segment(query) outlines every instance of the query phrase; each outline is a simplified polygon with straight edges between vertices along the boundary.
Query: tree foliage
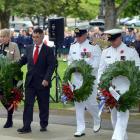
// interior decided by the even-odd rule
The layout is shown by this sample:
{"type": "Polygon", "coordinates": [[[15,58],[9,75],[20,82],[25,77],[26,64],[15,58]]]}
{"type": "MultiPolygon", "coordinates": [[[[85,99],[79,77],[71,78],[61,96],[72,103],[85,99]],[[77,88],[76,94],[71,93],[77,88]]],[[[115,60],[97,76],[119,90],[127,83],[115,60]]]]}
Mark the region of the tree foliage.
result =
{"type": "Polygon", "coordinates": [[[130,1],[128,0],[104,0],[105,6],[105,16],[104,14],[105,18],[105,28],[108,29],[113,28],[117,25],[116,24],[117,19],[122,12],[126,7],[130,1]]]}
{"type": "Polygon", "coordinates": [[[28,17],[35,15],[41,15],[45,16],[54,15],[67,17],[68,16],[74,17],[78,17],[81,19],[91,19],[95,18],[98,13],[98,6],[99,2],[93,2],[90,0],[54,0],[56,1],[48,0],[29,0],[31,1],[25,0],[21,0],[19,4],[18,4],[16,8],[16,12],[21,16],[30,16],[28,17]]]}
{"type": "Polygon", "coordinates": [[[9,25],[9,19],[11,15],[12,11],[13,13],[13,8],[16,4],[16,2],[17,4],[19,0],[11,0],[13,1],[9,0],[0,0],[0,28],[8,27],[9,25]]]}
{"type": "Polygon", "coordinates": [[[104,1],[105,3],[105,7],[104,5],[105,11],[105,19],[107,24],[106,25],[110,27],[114,27],[116,23],[116,19],[120,16],[128,16],[139,15],[140,13],[139,9],[140,5],[139,0],[90,0],[0,0],[0,28],[9,27],[9,22],[10,16],[14,16],[27,17],[27,15],[30,19],[34,16],[38,17],[40,16],[47,17],[51,15],[54,15],[68,17],[78,18],[82,20],[89,20],[93,19],[99,15],[99,8],[100,2],[104,1]],[[110,21],[110,23],[107,22],[110,21]]]}
{"type": "Polygon", "coordinates": [[[129,2],[126,7],[122,12],[120,15],[120,16],[125,17],[129,17],[136,16],[140,15],[140,9],[139,11],[140,5],[140,1],[138,0],[129,0],[129,2]]]}

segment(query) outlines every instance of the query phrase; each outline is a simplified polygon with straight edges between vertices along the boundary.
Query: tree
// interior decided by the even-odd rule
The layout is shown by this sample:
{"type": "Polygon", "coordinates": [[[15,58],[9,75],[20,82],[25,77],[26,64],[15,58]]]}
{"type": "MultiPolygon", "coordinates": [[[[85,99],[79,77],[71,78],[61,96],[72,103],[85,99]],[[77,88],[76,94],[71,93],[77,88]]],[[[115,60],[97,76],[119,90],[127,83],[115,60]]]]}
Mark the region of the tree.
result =
{"type": "Polygon", "coordinates": [[[129,0],[129,2],[126,7],[125,9],[121,14],[122,17],[129,17],[136,16],[140,15],[140,9],[139,11],[140,5],[140,1],[138,0],[129,0]]]}
{"type": "Polygon", "coordinates": [[[11,14],[13,10],[14,4],[15,6],[18,2],[18,0],[11,0],[13,1],[9,0],[0,0],[0,28],[4,28],[9,27],[9,21],[11,14]]]}
{"type": "Polygon", "coordinates": [[[20,3],[18,4],[17,5],[14,10],[15,10],[16,15],[20,17],[29,17],[33,24],[34,26],[34,21],[32,19],[33,16],[37,16],[35,17],[38,18],[38,21],[40,16],[41,16],[45,18],[50,14],[51,14],[50,6],[51,7],[52,7],[51,2],[50,0],[29,0],[31,1],[27,0],[20,0],[20,3]]]}
{"type": "Polygon", "coordinates": [[[21,0],[19,4],[17,6],[15,10],[18,16],[28,16],[31,20],[33,16],[39,17],[41,16],[45,18],[51,15],[63,16],[66,17],[71,14],[74,10],[73,10],[77,5],[77,3],[79,8],[79,2],[80,4],[81,0],[54,0],[56,1],[48,0],[21,0]]]}
{"type": "Polygon", "coordinates": [[[117,0],[119,1],[111,0],[107,0],[103,1],[105,2],[105,29],[110,29],[116,27],[117,18],[118,18],[122,11],[126,8],[128,3],[130,3],[130,1],[128,0],[117,0]]]}

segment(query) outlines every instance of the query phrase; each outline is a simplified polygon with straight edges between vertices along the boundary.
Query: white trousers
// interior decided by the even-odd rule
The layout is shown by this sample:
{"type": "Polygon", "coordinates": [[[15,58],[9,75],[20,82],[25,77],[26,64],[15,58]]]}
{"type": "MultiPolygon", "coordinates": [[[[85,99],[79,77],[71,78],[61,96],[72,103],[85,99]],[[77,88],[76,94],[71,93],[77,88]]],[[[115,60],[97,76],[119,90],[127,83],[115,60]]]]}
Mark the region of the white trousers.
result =
{"type": "Polygon", "coordinates": [[[128,140],[127,131],[126,133],[127,127],[127,126],[129,118],[129,110],[124,111],[126,112],[117,111],[116,107],[115,109],[114,107],[111,111],[111,117],[112,125],[114,130],[112,138],[112,140],[128,140]]]}
{"type": "MultiPolygon", "coordinates": [[[[75,102],[76,115],[77,127],[77,131],[81,131],[80,132],[85,130],[85,108],[87,109],[92,116],[94,125],[96,125],[100,124],[100,117],[98,115],[99,110],[97,100],[96,101],[97,93],[97,81],[95,80],[94,82],[93,89],[92,93],[86,101],[82,102],[75,102]]],[[[83,80],[82,76],[78,73],[77,72],[74,76],[72,81],[74,82],[72,82],[75,86],[76,84],[76,88],[80,88],[81,85],[82,87],[83,80]]]]}
{"type": "Polygon", "coordinates": [[[94,125],[99,125],[100,123],[100,117],[98,115],[99,111],[98,104],[96,100],[96,93],[93,92],[92,94],[86,101],[82,102],[75,102],[76,115],[77,127],[77,131],[81,131],[80,132],[85,130],[85,107],[90,114],[91,114],[93,121],[94,125]]]}

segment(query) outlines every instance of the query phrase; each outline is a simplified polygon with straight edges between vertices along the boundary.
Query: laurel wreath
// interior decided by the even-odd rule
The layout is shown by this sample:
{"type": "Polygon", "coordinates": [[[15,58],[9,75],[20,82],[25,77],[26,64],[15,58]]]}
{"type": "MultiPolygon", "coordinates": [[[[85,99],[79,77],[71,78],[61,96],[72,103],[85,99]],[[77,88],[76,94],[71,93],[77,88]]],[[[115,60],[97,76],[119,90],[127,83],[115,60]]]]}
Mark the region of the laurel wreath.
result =
{"type": "Polygon", "coordinates": [[[93,69],[91,65],[87,64],[84,60],[80,60],[78,61],[76,60],[74,61],[69,65],[64,74],[63,83],[63,84],[67,84],[69,80],[70,82],[72,74],[72,73],[77,72],[78,72],[82,75],[83,79],[83,82],[81,87],[80,88],[73,91],[74,93],[74,101],[80,102],[81,101],[85,101],[92,93],[94,81],[96,79],[95,76],[92,75],[92,73],[93,69]]]}
{"type": "Polygon", "coordinates": [[[100,79],[99,89],[100,91],[105,89],[105,90],[109,92],[109,88],[111,84],[113,78],[119,76],[119,75],[126,76],[130,82],[130,86],[128,91],[127,91],[122,95],[121,96],[117,103],[117,104],[116,108],[120,111],[124,111],[123,112],[135,106],[139,103],[140,99],[140,74],[139,67],[135,66],[135,62],[133,61],[119,61],[114,63],[109,65],[109,66],[102,75],[100,79]]]}
{"type": "Polygon", "coordinates": [[[22,86],[20,87],[16,87],[15,82],[16,80],[16,83],[19,81],[23,80],[23,72],[22,72],[20,67],[17,62],[11,62],[8,58],[4,57],[0,57],[0,94],[1,98],[0,100],[5,104],[9,104],[14,101],[18,101],[19,102],[23,97],[23,91],[22,86]],[[17,91],[14,93],[13,95],[13,91],[17,91]],[[18,98],[17,96],[18,94],[18,98]]]}

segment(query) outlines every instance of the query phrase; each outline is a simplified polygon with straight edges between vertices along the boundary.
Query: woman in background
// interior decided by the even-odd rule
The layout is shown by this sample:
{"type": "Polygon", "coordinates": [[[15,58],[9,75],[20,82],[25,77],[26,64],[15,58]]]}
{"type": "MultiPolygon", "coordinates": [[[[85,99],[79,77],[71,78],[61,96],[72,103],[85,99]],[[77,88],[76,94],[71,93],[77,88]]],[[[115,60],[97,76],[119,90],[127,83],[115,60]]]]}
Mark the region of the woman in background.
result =
{"type": "MultiPolygon", "coordinates": [[[[11,41],[11,34],[10,29],[5,29],[7,28],[0,30],[0,55],[3,56],[7,57],[8,58],[12,61],[18,61],[20,58],[20,52],[16,43],[12,42],[11,41]]],[[[6,104],[1,101],[4,107],[6,108],[7,112],[7,120],[4,126],[2,127],[5,128],[9,128],[13,126],[13,119],[12,119],[13,117],[14,107],[11,108],[11,106],[10,108],[11,104],[6,104]]],[[[16,83],[16,81],[12,81],[14,82],[15,85],[16,83]]]]}

